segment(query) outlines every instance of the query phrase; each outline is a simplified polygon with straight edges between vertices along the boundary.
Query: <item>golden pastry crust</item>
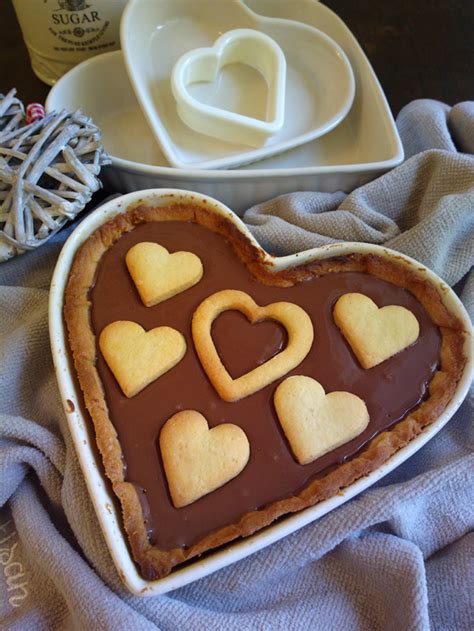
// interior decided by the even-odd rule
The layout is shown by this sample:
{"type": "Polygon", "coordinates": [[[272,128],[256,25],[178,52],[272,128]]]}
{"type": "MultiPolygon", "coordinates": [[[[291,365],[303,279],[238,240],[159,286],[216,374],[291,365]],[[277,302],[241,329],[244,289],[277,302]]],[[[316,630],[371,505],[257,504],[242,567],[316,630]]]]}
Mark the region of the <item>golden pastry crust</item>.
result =
{"type": "Polygon", "coordinates": [[[441,288],[437,289],[432,283],[417,276],[403,260],[389,260],[374,254],[355,254],[322,259],[291,269],[275,272],[264,265],[263,254],[229,220],[197,204],[176,203],[156,208],[139,205],[116,217],[102,226],[86,240],[77,253],[71,269],[66,291],[64,311],[74,363],[86,406],[93,422],[98,447],[102,456],[105,471],[121,504],[124,523],[133,557],[140,567],[143,578],[151,580],[166,576],[174,566],[239,537],[245,537],[268,525],[280,516],[301,510],[339,493],[350,484],[375,470],[397,451],[408,443],[439,417],[450,401],[463,371],[466,360],[463,349],[465,332],[461,321],[447,310],[440,297],[441,288]],[[353,271],[364,272],[408,289],[421,302],[440,331],[442,337],[439,367],[429,385],[429,396],[411,413],[391,428],[378,434],[350,460],[312,481],[298,494],[270,504],[259,510],[247,513],[240,520],[206,536],[195,545],[163,551],[149,543],[139,496],[135,487],[125,479],[121,446],[109,415],[102,384],[96,366],[96,338],[91,327],[89,292],[94,283],[97,267],[104,253],[123,235],[142,223],[169,220],[193,221],[223,236],[229,241],[239,258],[260,282],[275,286],[290,286],[302,280],[329,273],[353,271]]]}

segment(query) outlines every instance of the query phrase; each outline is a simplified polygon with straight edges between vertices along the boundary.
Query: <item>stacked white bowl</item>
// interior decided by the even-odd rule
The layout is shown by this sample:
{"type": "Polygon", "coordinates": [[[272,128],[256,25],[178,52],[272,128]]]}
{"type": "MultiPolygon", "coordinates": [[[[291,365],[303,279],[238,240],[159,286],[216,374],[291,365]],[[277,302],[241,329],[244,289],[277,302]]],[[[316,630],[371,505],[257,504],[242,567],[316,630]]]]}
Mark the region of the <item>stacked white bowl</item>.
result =
{"type": "MultiPolygon", "coordinates": [[[[348,192],[403,161],[403,151],[392,115],[380,85],[363,51],[345,24],[329,9],[315,0],[300,2],[269,2],[265,0],[201,0],[198,4],[192,0],[151,2],[144,0],[130,0],[122,19],[122,52],[105,53],[83,62],[60,79],[48,96],[47,109],[82,109],[101,127],[105,146],[112,159],[112,165],[103,169],[102,178],[108,190],[124,192],[156,187],[178,188],[204,193],[220,200],[239,213],[254,204],[287,192],[311,190],[348,192]],[[189,128],[180,117],[171,83],[173,68],[182,55],[197,48],[212,47],[221,34],[236,29],[252,29],[271,37],[283,51],[286,61],[285,123],[266,142],[256,147],[211,137],[189,128]]],[[[206,91],[200,82],[188,87],[190,95],[208,106],[215,99],[223,99],[222,108],[232,109],[239,100],[242,113],[264,118],[258,110],[266,95],[259,88],[251,69],[246,73],[236,67],[206,91]],[[255,89],[234,91],[232,83],[243,78],[254,82],[255,89]],[[253,96],[242,103],[242,95],[253,96]]]]}

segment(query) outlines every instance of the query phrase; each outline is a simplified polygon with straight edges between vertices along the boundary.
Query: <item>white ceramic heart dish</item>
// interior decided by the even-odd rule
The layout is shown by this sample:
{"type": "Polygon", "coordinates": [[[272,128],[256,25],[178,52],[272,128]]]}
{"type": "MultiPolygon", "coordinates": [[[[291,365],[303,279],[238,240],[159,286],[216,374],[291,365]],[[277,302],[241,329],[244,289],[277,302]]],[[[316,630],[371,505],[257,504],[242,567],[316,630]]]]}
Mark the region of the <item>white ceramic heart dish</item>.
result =
{"type": "MultiPolygon", "coordinates": [[[[291,20],[258,16],[239,0],[188,0],[151,2],[147,0],[129,0],[121,19],[121,43],[128,74],[137,98],[152,130],[170,164],[181,169],[222,169],[250,163],[304,144],[327,133],[341,123],[351,108],[355,93],[355,81],[351,65],[344,51],[334,40],[317,28],[291,20]],[[251,147],[241,142],[229,142],[193,131],[182,121],[175,104],[170,81],[173,68],[182,55],[199,48],[212,46],[217,39],[211,32],[222,34],[236,29],[249,29],[260,32],[274,40],[284,53],[287,67],[284,123],[263,146],[251,147]]],[[[272,91],[261,75],[249,66],[247,54],[242,63],[230,65],[221,72],[216,82],[190,85],[187,92],[202,105],[198,109],[201,116],[205,113],[204,105],[228,110],[256,118],[258,113],[265,117],[264,105],[272,91]]]]}
{"type": "Polygon", "coordinates": [[[105,539],[118,572],[128,589],[136,595],[158,595],[185,585],[252,554],[324,515],[371,486],[415,453],[443,427],[460,406],[468,391],[473,375],[474,361],[472,325],[462,304],[454,292],[435,274],[414,260],[380,246],[357,243],[334,244],[288,256],[276,258],[265,253],[265,261],[276,271],[310,262],[314,259],[345,255],[352,252],[371,253],[401,262],[421,278],[432,283],[448,310],[461,320],[466,331],[465,352],[468,360],[452,400],[438,419],[376,471],[352,484],[340,494],[298,513],[291,515],[258,533],[207,555],[204,559],[197,559],[160,580],[146,581],[140,575],[132,559],[121,523],[121,513],[103,470],[103,466],[95,444],[91,422],[86,411],[71,359],[63,316],[64,293],[70,269],[78,248],[99,226],[138,203],[157,207],[180,201],[203,205],[209,210],[232,221],[236,227],[254,246],[259,247],[243,223],[230,209],[210,197],[174,189],[153,189],[128,194],[109,201],[85,218],[68,239],[59,257],[52,280],[49,303],[50,338],[57,379],[68,424],[80,463],[105,539]]]}
{"type": "MultiPolygon", "coordinates": [[[[47,110],[67,108],[70,112],[80,107],[101,127],[105,146],[112,159],[112,166],[102,169],[101,176],[107,189],[125,192],[153,188],[175,188],[191,190],[219,199],[239,214],[252,205],[282,194],[295,191],[319,190],[325,192],[350,191],[403,161],[403,150],[393,118],[381,87],[365,54],[345,24],[328,8],[315,0],[284,1],[246,0],[245,4],[254,13],[302,22],[316,27],[331,37],[345,52],[353,69],[357,87],[353,105],[344,120],[332,131],[310,142],[252,165],[230,170],[177,169],[170,167],[150,129],[129,82],[121,51],[98,55],[78,65],[60,79],[52,89],[47,100],[47,110]]],[[[190,40],[194,47],[211,45],[221,34],[213,23],[184,20],[182,14],[188,10],[187,0],[169,4],[154,2],[154,6],[162,11],[158,16],[160,29],[174,28],[170,44],[179,46],[178,55],[183,53],[182,42],[190,40]]],[[[175,110],[174,97],[170,94],[172,100],[169,106],[175,110]]],[[[291,124],[300,124],[297,118],[291,124]]]]}
{"type": "Polygon", "coordinates": [[[183,121],[192,129],[203,134],[238,144],[243,143],[257,148],[270,137],[281,129],[284,123],[285,86],[286,82],[286,62],[283,52],[273,39],[264,34],[252,29],[236,29],[223,34],[215,43],[213,47],[195,49],[182,56],[174,66],[171,76],[172,91],[177,103],[178,113],[183,121]],[[264,121],[202,103],[190,94],[188,88],[191,84],[214,81],[222,68],[232,63],[241,63],[254,68],[263,76],[268,88],[268,97],[264,121]]]}

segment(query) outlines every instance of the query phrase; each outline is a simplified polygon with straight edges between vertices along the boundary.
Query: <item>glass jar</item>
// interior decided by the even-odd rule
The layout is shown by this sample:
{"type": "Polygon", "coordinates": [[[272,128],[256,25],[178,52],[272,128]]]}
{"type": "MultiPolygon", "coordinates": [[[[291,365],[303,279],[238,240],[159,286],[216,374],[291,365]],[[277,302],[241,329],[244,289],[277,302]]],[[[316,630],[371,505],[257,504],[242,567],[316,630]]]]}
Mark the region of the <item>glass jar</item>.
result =
{"type": "Polygon", "coordinates": [[[38,77],[47,84],[52,85],[66,72],[75,65],[88,58],[101,53],[119,49],[120,45],[119,29],[121,15],[127,0],[12,0],[30,57],[33,70],[38,77]]]}

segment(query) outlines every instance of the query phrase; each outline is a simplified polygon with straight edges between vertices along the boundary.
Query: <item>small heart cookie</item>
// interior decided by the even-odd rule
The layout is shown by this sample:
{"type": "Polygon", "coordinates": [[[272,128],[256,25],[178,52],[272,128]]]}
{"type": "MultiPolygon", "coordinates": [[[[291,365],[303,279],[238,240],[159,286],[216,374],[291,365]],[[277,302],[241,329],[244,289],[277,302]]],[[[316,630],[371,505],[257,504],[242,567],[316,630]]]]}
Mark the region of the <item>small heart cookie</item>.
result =
{"type": "Polygon", "coordinates": [[[156,243],[150,242],[141,242],[132,247],[126,254],[126,265],[138,291],[142,301],[147,307],[151,307],[176,295],[188,289],[200,281],[203,274],[203,267],[200,258],[191,252],[180,251],[170,254],[166,248],[156,243]]]}
{"type": "Polygon", "coordinates": [[[195,348],[203,367],[216,390],[224,401],[235,401],[253,394],[287,373],[301,363],[311,349],[314,333],[311,319],[303,309],[295,304],[287,302],[272,303],[264,307],[259,307],[247,293],[236,290],[222,290],[206,298],[198,307],[193,315],[192,332],[195,348]],[[237,310],[243,313],[252,324],[271,319],[281,323],[286,328],[288,335],[288,343],[284,350],[251,371],[235,379],[231,377],[222,362],[215,347],[211,332],[212,323],[221,313],[228,310],[237,310]]]}
{"type": "Polygon", "coordinates": [[[364,401],[355,395],[347,392],[333,392],[326,394],[320,383],[312,378],[304,376],[293,376],[288,378],[279,385],[274,394],[274,403],[280,423],[293,452],[299,463],[303,465],[308,464],[328,452],[352,440],[366,428],[369,422],[369,415],[364,401]]]}
{"type": "Polygon", "coordinates": [[[177,413],[167,420],[160,433],[160,448],[171,497],[175,508],[183,507],[222,486],[235,477],[243,470],[249,459],[250,451],[249,442],[245,433],[240,427],[228,423],[219,425],[210,430],[206,418],[195,410],[185,410],[177,413]]]}
{"type": "Polygon", "coordinates": [[[333,313],[334,319],[363,368],[367,369],[377,365],[408,347],[416,341],[419,335],[419,323],[412,312],[401,306],[391,305],[380,308],[368,297],[359,293],[348,293],[340,297],[335,305],[333,313]]]}
{"type": "Polygon", "coordinates": [[[118,382],[125,395],[129,398],[134,396],[144,388],[178,363],[186,353],[186,344],[184,336],[173,328],[165,326],[154,328],[147,332],[137,323],[130,321],[116,321],[104,327],[99,338],[99,347],[108,365],[118,382]]]}

